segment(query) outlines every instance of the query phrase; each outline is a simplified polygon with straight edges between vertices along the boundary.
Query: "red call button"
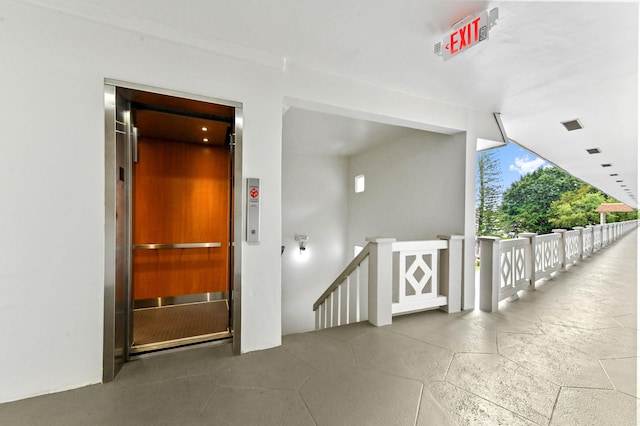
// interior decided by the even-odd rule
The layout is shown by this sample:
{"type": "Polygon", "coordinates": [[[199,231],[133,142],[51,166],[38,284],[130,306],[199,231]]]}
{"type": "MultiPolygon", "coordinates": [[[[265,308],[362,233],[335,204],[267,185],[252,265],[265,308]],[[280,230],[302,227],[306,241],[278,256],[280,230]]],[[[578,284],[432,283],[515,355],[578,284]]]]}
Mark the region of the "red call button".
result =
{"type": "Polygon", "coordinates": [[[252,199],[256,199],[259,195],[259,193],[258,189],[254,187],[255,188],[251,188],[249,194],[252,199]]]}

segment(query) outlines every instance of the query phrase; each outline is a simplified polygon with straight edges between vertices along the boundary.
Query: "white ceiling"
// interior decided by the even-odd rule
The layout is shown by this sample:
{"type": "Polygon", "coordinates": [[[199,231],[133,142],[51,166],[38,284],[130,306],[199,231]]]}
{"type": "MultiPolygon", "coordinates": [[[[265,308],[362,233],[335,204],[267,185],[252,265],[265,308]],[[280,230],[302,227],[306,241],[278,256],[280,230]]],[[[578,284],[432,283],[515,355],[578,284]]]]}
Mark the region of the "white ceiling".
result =
{"type": "Polygon", "coordinates": [[[290,107],[283,115],[283,151],[286,152],[307,155],[326,155],[349,156],[372,146],[399,139],[408,134],[419,130],[351,118],[294,107],[290,107]]]}
{"type": "MultiPolygon", "coordinates": [[[[508,138],[627,204],[637,207],[638,127],[638,3],[629,1],[621,3],[527,1],[357,0],[236,0],[193,0],[187,3],[168,0],[50,0],[46,7],[74,8],[81,15],[133,17],[138,30],[143,27],[198,35],[245,56],[255,56],[261,60],[282,59],[305,67],[436,100],[489,112],[500,112],[508,138]],[[455,22],[466,16],[498,6],[500,17],[488,40],[445,62],[433,54],[433,46],[455,22]],[[584,126],[582,130],[567,132],[559,122],[580,118],[584,126]],[[588,155],[586,149],[600,147],[602,154],[588,155]],[[609,169],[600,166],[604,163],[613,164],[609,169]]],[[[287,112],[289,124],[294,127],[304,124],[307,134],[322,134],[328,124],[326,115],[297,110],[287,112]]],[[[369,135],[384,131],[384,126],[365,129],[363,123],[351,123],[352,130],[346,131],[344,119],[337,117],[340,134],[369,135]]],[[[347,142],[334,135],[328,135],[329,143],[314,143],[314,150],[325,146],[332,153],[349,153],[347,142]]]]}

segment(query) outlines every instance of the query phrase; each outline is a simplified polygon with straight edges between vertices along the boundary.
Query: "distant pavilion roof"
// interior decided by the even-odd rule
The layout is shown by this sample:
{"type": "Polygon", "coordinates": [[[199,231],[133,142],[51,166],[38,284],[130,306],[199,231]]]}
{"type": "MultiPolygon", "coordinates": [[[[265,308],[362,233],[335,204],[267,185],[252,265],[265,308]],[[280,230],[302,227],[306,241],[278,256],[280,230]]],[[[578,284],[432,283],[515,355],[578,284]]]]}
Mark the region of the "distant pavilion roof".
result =
{"type": "Polygon", "coordinates": [[[595,211],[599,213],[620,212],[631,212],[635,210],[627,205],[623,203],[602,203],[595,211]]]}

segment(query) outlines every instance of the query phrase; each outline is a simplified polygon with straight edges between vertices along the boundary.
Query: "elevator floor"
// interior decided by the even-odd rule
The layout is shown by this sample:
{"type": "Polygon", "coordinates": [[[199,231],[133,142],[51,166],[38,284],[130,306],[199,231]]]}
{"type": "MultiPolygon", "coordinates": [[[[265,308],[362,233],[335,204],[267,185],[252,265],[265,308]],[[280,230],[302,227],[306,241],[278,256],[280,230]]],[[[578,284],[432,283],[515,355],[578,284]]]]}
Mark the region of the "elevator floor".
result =
{"type": "Polygon", "coordinates": [[[230,336],[229,327],[229,312],[227,299],[218,301],[204,302],[149,308],[137,309],[133,310],[133,344],[131,349],[132,353],[144,352],[206,341],[230,336]]]}

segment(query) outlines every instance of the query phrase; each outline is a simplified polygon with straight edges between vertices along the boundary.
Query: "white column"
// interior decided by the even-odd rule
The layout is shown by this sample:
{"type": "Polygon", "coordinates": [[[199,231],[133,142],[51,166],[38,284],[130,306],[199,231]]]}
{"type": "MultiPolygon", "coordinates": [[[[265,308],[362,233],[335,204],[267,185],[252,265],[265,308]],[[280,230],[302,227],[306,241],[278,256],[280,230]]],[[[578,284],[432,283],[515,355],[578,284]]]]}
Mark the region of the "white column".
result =
{"type": "Polygon", "coordinates": [[[552,232],[561,234],[561,238],[559,244],[559,256],[561,263],[561,271],[566,271],[567,262],[566,251],[566,241],[565,237],[566,229],[553,229],[552,232]]]}
{"type": "Polygon", "coordinates": [[[586,235],[588,234],[590,238],[589,240],[590,242],[589,246],[584,254],[584,257],[590,256],[592,252],[593,253],[594,240],[592,239],[594,238],[593,233],[593,227],[592,225],[588,225],[583,229],[583,234],[586,235]]]}
{"type": "Polygon", "coordinates": [[[584,257],[584,236],[585,228],[580,226],[576,226],[578,227],[573,227],[573,230],[578,230],[579,232],[578,242],[579,250],[579,260],[582,261],[584,257]]]}
{"type": "Polygon", "coordinates": [[[441,252],[440,261],[440,281],[439,285],[440,291],[443,295],[447,296],[447,305],[440,308],[449,314],[461,311],[462,301],[463,269],[462,259],[463,257],[463,246],[464,236],[458,235],[438,235],[439,239],[448,240],[448,249],[441,252]]]}
{"type": "Polygon", "coordinates": [[[392,280],[393,268],[392,243],[397,240],[394,238],[377,238],[366,238],[371,244],[369,259],[368,315],[368,321],[375,326],[382,326],[391,324],[392,320],[392,280]]]}
{"type": "Polygon", "coordinates": [[[500,261],[499,244],[500,238],[496,237],[478,237],[480,244],[480,309],[486,312],[493,312],[498,310],[498,300],[500,284],[500,261]]]}

